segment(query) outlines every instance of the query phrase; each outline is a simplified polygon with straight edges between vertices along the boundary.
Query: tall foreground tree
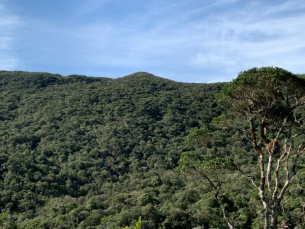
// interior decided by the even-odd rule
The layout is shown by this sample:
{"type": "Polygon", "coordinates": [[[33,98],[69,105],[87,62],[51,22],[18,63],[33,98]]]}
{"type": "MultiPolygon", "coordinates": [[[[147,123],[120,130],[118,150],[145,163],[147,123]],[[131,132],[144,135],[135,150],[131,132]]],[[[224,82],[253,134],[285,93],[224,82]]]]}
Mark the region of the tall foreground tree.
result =
{"type": "Polygon", "coordinates": [[[223,90],[219,98],[219,103],[229,110],[229,116],[246,120],[249,125],[247,135],[259,157],[258,163],[260,174],[259,180],[240,167],[240,171],[248,177],[257,191],[264,210],[264,229],[277,228],[278,224],[279,208],[287,190],[297,170],[305,150],[305,136],[303,120],[304,116],[305,94],[305,80],[281,68],[267,67],[261,68],[253,68],[247,71],[240,73],[237,78],[227,85],[223,90]]]}

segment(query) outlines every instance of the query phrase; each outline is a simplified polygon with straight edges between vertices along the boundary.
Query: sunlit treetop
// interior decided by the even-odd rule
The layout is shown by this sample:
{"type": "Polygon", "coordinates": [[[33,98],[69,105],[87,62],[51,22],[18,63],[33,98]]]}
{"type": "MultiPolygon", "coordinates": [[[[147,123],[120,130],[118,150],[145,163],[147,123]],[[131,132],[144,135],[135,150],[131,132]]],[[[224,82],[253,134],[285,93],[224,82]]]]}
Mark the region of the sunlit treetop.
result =
{"type": "Polygon", "coordinates": [[[296,109],[305,104],[305,80],[283,69],[275,67],[264,67],[260,68],[253,68],[240,73],[236,79],[224,87],[219,97],[219,101],[224,107],[228,108],[233,115],[246,116],[248,120],[258,118],[274,122],[280,121],[285,118],[289,121],[295,121],[294,113],[296,109]]]}

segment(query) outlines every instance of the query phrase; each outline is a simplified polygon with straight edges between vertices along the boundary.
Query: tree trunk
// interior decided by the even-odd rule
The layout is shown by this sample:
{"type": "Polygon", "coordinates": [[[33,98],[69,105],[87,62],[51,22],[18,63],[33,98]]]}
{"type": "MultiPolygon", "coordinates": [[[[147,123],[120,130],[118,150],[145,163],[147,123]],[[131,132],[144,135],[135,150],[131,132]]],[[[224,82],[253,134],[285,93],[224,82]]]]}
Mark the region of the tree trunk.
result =
{"type": "Polygon", "coordinates": [[[269,224],[270,226],[269,211],[269,207],[266,201],[265,200],[261,200],[263,201],[264,213],[264,229],[270,229],[269,224]]]}
{"type": "Polygon", "coordinates": [[[261,174],[260,184],[259,187],[259,195],[263,205],[264,211],[264,223],[265,221],[264,229],[270,229],[269,227],[270,223],[269,214],[269,206],[266,200],[265,193],[264,194],[265,188],[266,179],[265,176],[264,160],[264,156],[262,153],[259,158],[261,174]]]}
{"type": "Polygon", "coordinates": [[[271,213],[271,219],[270,228],[275,229],[277,229],[278,219],[278,208],[277,206],[275,207],[274,208],[271,213]]]}

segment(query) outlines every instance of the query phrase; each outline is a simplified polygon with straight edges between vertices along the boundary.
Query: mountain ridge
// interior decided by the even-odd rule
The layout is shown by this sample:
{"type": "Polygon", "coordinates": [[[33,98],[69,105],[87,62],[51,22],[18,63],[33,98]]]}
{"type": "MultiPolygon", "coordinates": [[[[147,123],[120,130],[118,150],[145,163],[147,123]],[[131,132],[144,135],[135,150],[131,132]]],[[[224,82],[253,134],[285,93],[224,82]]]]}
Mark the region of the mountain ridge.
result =
{"type": "MultiPolygon", "coordinates": [[[[187,149],[184,143],[184,138],[191,129],[210,121],[221,112],[214,103],[214,93],[220,90],[222,84],[189,84],[179,83],[145,73],[135,73],[124,78],[116,79],[75,76],[64,77],[47,73],[38,73],[1,71],[0,79],[0,208],[9,214],[10,218],[17,223],[18,228],[47,228],[57,222],[57,226],[62,228],[93,227],[112,225],[116,228],[129,225],[133,219],[137,219],[144,208],[150,208],[143,219],[143,227],[152,228],[158,227],[166,221],[167,214],[153,209],[160,209],[171,195],[183,188],[185,184],[181,176],[173,171],[177,165],[181,153],[187,149]],[[142,196],[152,196],[152,200],[141,200],[142,196]],[[112,217],[119,217],[113,223],[112,217]],[[153,202],[155,207],[150,207],[153,202]],[[125,214],[130,214],[126,219],[125,214]]],[[[190,221],[177,220],[178,224],[187,225],[190,221]]]]}
{"type": "MultiPolygon", "coordinates": [[[[41,72],[21,71],[16,70],[14,71],[4,70],[0,70],[0,75],[5,75],[10,74],[10,75],[14,74],[15,76],[22,75],[24,76],[22,77],[26,77],[29,75],[39,77],[50,77],[50,76],[58,79],[65,78],[74,78],[85,79],[85,77],[88,81],[89,79],[98,81],[99,80],[117,80],[124,81],[140,79],[155,79],[171,81],[178,83],[187,84],[201,84],[203,83],[182,82],[177,81],[165,78],[166,77],[157,76],[151,73],[142,71],[137,72],[120,77],[116,78],[107,77],[99,76],[91,76],[75,74],[67,75],[63,75],[55,73],[41,72]]],[[[205,83],[203,84],[207,84],[209,83],[205,83]]],[[[223,82],[218,82],[221,83],[223,82]]]]}

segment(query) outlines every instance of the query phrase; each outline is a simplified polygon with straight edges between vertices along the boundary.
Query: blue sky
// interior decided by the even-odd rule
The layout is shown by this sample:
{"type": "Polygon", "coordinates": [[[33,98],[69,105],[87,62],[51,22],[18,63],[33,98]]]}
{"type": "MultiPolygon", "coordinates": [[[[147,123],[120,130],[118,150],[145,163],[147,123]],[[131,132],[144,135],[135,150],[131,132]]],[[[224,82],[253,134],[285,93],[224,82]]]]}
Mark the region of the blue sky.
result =
{"type": "Polygon", "coordinates": [[[286,69],[294,73],[305,73],[305,0],[179,0],[51,0],[0,0],[0,69],[58,73],[62,75],[77,74],[91,76],[101,76],[114,78],[121,77],[139,71],[145,71],[166,78],[182,82],[210,82],[229,81],[236,77],[238,73],[253,67],[276,66],[286,69]]]}

